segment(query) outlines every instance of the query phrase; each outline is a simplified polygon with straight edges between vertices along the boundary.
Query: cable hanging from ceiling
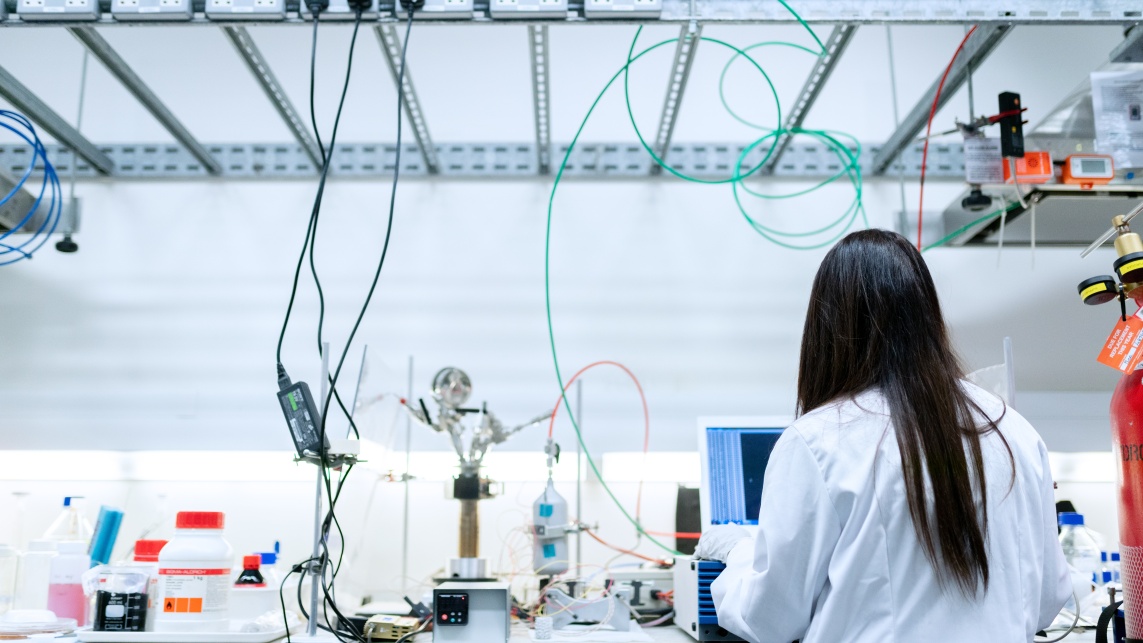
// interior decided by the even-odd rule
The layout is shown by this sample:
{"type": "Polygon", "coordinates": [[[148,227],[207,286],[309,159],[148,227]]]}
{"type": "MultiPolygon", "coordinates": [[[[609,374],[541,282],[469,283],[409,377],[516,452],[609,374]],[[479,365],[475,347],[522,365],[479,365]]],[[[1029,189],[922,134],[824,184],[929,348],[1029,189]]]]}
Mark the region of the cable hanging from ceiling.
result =
{"type": "Polygon", "coordinates": [[[8,265],[30,259],[47,242],[58,226],[62,217],[63,203],[61,184],[55,168],[49,160],[46,149],[35,128],[29,119],[20,113],[9,110],[0,110],[0,127],[12,133],[31,147],[32,157],[24,168],[23,173],[0,201],[1,210],[20,195],[38,165],[41,171],[38,191],[34,192],[36,199],[21,215],[18,211],[13,217],[20,217],[12,222],[6,231],[0,232],[0,266],[8,265]],[[27,238],[19,239],[23,234],[28,234],[27,238]]]}

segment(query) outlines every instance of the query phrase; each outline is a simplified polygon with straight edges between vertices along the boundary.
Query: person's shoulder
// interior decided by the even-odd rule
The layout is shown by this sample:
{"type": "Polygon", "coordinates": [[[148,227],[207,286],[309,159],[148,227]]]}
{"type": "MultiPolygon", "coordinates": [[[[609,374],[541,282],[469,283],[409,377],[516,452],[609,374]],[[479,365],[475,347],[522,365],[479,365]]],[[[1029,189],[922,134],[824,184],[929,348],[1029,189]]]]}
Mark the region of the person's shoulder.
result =
{"type": "Polygon", "coordinates": [[[850,435],[865,429],[875,432],[882,432],[889,421],[888,407],[881,393],[874,388],[856,395],[844,397],[824,405],[802,415],[789,427],[815,452],[818,447],[835,442],[838,438],[840,428],[850,435]]]}
{"type": "Polygon", "coordinates": [[[1010,445],[1039,454],[1044,444],[1042,438],[1033,426],[1017,410],[993,393],[967,380],[961,380],[962,387],[984,416],[976,419],[980,422],[991,421],[1010,445]]]}

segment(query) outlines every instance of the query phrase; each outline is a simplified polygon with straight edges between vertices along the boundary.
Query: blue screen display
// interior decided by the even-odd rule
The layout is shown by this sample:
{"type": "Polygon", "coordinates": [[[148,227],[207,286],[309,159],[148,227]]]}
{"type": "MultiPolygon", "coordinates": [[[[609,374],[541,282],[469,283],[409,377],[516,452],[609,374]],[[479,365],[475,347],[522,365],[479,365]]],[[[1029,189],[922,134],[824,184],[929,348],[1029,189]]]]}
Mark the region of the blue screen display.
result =
{"type": "Polygon", "coordinates": [[[710,513],[710,524],[732,524],[757,525],[765,471],[772,451],[783,430],[779,428],[708,428],[706,432],[709,477],[710,513]]]}

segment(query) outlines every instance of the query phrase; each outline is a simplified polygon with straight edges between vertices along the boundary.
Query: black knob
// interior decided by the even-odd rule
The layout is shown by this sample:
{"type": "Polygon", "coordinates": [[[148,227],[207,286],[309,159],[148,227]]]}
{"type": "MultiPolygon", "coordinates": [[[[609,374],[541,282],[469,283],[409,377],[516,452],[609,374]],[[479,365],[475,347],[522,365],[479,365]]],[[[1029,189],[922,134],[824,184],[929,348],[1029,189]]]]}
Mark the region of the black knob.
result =
{"type": "Polygon", "coordinates": [[[54,244],[57,251],[64,253],[75,253],[78,249],[78,244],[72,240],[71,235],[65,235],[63,239],[54,244]]]}

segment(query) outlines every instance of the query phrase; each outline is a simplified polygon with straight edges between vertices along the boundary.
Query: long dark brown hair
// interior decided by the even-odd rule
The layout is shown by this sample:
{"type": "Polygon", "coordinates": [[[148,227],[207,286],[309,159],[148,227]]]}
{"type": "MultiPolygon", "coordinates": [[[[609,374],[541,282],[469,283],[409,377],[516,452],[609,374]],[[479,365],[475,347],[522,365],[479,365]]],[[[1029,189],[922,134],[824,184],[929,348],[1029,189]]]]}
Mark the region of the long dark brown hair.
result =
{"type": "Polygon", "coordinates": [[[979,587],[987,588],[990,574],[987,547],[988,519],[981,437],[998,428],[962,388],[963,371],[950,344],[933,281],[920,253],[901,235],[883,230],[867,230],[849,234],[827,254],[815,278],[802,340],[798,385],[799,415],[875,388],[884,396],[900,450],[909,510],[921,545],[943,586],[950,580],[965,596],[975,596],[979,587]],[[930,484],[932,496],[930,505],[926,484],[930,484]]]}

